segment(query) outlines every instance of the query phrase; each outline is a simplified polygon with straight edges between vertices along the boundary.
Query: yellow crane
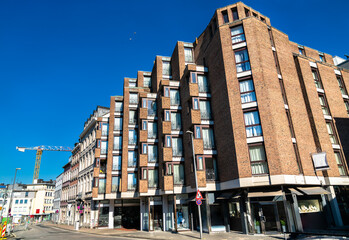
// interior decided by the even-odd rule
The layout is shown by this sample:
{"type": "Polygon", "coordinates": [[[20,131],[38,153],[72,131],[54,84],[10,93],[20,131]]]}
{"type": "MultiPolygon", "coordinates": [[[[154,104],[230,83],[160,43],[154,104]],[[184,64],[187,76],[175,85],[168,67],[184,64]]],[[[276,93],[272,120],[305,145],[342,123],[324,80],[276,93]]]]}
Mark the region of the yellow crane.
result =
{"type": "Polygon", "coordinates": [[[72,150],[73,149],[69,147],[55,146],[45,146],[27,147],[18,147],[17,145],[16,149],[21,152],[25,152],[25,150],[36,150],[36,156],[34,172],[33,178],[33,182],[34,184],[39,177],[39,175],[41,160],[42,152],[45,151],[60,151],[71,152],[72,150]]]}

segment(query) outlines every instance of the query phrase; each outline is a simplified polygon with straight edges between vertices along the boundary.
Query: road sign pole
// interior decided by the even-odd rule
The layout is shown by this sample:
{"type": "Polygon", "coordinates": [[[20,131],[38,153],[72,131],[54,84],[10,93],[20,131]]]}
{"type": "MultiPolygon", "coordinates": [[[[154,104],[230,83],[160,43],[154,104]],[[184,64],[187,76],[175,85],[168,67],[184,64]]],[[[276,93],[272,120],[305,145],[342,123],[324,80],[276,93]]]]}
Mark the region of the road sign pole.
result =
{"type": "MultiPolygon", "coordinates": [[[[197,173],[196,163],[195,154],[194,145],[193,136],[193,132],[189,131],[187,131],[191,136],[192,147],[193,161],[194,170],[195,180],[196,192],[198,192],[199,188],[198,190],[197,173]]],[[[202,239],[202,226],[201,211],[201,207],[198,203],[198,213],[199,217],[200,233],[200,239],[202,239]]]]}

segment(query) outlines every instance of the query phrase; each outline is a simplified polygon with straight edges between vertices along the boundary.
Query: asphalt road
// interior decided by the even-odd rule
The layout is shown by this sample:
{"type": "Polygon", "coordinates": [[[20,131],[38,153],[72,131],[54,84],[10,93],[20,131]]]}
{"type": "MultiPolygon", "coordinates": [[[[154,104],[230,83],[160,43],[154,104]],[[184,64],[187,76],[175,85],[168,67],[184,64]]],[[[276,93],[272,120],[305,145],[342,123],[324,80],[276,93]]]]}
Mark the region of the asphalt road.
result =
{"type": "Polygon", "coordinates": [[[81,240],[83,237],[83,240],[107,239],[125,239],[129,240],[130,238],[119,237],[115,236],[101,236],[99,235],[86,233],[76,232],[55,227],[48,226],[39,224],[40,225],[32,225],[29,230],[21,230],[15,231],[16,238],[12,238],[18,240],[26,239],[24,240],[36,240],[40,239],[55,240],[73,240],[77,239],[81,240]]]}

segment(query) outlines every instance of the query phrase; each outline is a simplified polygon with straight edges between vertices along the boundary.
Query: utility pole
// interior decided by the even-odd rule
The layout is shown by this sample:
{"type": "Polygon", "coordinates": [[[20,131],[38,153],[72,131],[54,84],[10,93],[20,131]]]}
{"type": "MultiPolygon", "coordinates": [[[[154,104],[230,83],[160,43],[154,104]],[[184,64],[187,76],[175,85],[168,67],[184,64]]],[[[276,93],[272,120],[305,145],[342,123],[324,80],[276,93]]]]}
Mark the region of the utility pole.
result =
{"type": "MultiPolygon", "coordinates": [[[[12,187],[12,191],[11,192],[9,206],[7,216],[7,218],[9,218],[9,214],[12,206],[12,201],[14,189],[15,183],[16,178],[17,170],[21,170],[21,168],[16,168],[15,173],[14,179],[12,187]]],[[[10,218],[11,220],[11,224],[7,224],[9,225],[8,229],[8,233],[10,236],[12,225],[13,225],[12,220],[12,216],[10,218]]]]}
{"type": "MultiPolygon", "coordinates": [[[[193,136],[193,132],[188,130],[188,131],[185,132],[188,134],[190,134],[191,138],[192,148],[193,160],[194,170],[195,180],[196,192],[198,192],[199,188],[198,190],[197,173],[196,163],[195,154],[193,136]]],[[[201,207],[202,206],[198,205],[199,222],[200,228],[200,239],[202,239],[202,226],[201,211],[201,207]]]]}

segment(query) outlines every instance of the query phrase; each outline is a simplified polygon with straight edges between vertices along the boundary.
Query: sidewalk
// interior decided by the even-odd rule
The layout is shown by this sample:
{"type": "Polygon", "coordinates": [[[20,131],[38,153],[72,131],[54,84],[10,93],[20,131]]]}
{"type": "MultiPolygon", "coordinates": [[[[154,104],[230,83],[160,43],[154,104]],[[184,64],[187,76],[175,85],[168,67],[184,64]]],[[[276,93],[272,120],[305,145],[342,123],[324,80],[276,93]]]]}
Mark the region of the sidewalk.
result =
{"type": "MultiPolygon", "coordinates": [[[[182,239],[187,240],[200,239],[200,234],[197,232],[188,231],[186,232],[175,233],[159,231],[153,232],[131,231],[112,229],[96,229],[80,228],[79,232],[91,234],[110,236],[116,236],[129,238],[144,239],[175,239],[173,240],[182,239]]],[[[268,240],[285,239],[283,234],[271,235],[266,236],[264,235],[247,235],[237,232],[231,232],[229,233],[215,233],[209,234],[203,233],[203,239],[222,240],[234,239],[237,240],[257,240],[261,239],[264,240],[268,240]]],[[[49,223],[44,224],[48,226],[56,227],[67,230],[76,231],[73,226],[53,224],[49,223]]],[[[288,235],[286,235],[286,239],[288,239],[288,235]]]]}

